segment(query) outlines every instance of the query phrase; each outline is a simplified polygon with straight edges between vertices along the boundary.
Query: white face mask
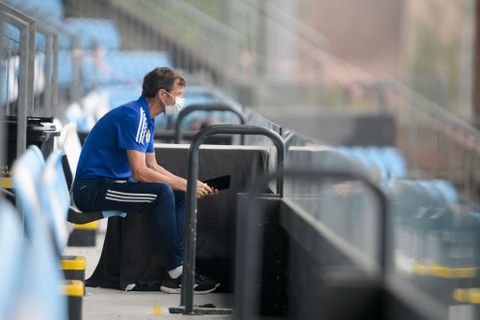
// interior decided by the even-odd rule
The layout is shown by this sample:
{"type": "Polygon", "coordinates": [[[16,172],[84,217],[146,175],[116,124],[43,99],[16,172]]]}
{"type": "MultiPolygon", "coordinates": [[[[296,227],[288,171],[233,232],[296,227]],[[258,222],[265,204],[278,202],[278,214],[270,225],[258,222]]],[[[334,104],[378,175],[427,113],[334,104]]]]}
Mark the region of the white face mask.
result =
{"type": "MultiPolygon", "coordinates": [[[[174,114],[178,112],[183,108],[185,103],[185,99],[183,97],[177,96],[179,97],[175,97],[175,104],[171,105],[165,105],[165,114],[168,116],[174,114]]],[[[172,97],[173,97],[171,94],[166,91],[165,90],[166,93],[172,97]]]]}

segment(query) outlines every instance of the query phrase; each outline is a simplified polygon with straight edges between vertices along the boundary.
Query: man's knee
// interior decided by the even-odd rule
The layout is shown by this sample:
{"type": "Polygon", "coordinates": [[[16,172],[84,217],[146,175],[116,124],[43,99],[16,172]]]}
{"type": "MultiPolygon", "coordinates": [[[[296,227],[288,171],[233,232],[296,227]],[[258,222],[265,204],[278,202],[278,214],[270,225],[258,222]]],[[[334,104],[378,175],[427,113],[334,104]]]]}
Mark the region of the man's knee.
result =
{"type": "Polygon", "coordinates": [[[157,195],[157,199],[169,199],[174,200],[174,192],[172,188],[168,185],[166,184],[158,183],[156,184],[155,185],[154,191],[157,195]]]}

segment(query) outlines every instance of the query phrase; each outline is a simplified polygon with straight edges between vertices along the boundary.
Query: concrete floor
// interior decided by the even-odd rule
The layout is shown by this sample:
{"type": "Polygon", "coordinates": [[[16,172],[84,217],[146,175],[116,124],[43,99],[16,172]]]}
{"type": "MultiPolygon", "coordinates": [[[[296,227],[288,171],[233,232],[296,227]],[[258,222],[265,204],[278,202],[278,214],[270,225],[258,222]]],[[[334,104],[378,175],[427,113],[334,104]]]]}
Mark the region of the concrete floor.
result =
{"type": "MultiPolygon", "coordinates": [[[[118,290],[98,288],[86,288],[86,294],[83,300],[83,320],[107,320],[130,319],[134,320],[155,319],[189,319],[201,317],[207,319],[231,319],[231,316],[219,315],[206,315],[186,316],[179,314],[167,314],[170,307],[177,307],[180,302],[180,295],[172,294],[167,294],[160,292],[126,292],[118,290]]],[[[96,266],[100,256],[105,236],[106,224],[106,220],[103,220],[97,233],[97,243],[96,247],[68,247],[63,254],[70,255],[78,255],[85,256],[86,260],[86,278],[90,277],[96,266]]],[[[231,308],[232,304],[233,296],[229,294],[214,294],[196,295],[194,298],[194,305],[201,305],[209,303],[213,304],[218,308],[231,308]]]]}

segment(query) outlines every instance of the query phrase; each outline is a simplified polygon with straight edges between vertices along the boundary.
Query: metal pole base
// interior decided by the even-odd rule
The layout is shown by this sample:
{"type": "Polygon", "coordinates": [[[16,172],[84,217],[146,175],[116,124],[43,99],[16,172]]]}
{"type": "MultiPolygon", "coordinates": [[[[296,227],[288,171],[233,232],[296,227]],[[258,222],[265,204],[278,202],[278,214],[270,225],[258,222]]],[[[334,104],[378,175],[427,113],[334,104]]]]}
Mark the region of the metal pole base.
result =
{"type": "MultiPolygon", "coordinates": [[[[193,307],[192,313],[188,314],[195,315],[232,315],[233,313],[232,309],[209,307],[211,308],[205,307],[193,307]]],[[[178,307],[170,307],[169,310],[170,314],[185,314],[185,309],[182,305],[178,307]]]]}

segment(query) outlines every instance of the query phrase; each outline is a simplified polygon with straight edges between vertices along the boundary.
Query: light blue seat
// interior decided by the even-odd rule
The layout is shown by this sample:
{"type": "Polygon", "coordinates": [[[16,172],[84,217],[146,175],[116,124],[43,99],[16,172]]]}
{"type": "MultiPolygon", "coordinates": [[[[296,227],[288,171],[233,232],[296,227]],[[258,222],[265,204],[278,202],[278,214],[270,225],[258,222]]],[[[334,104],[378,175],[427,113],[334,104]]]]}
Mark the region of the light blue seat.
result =
{"type": "Polygon", "coordinates": [[[433,180],[433,187],[439,191],[441,196],[447,203],[452,204],[457,204],[459,201],[459,196],[457,191],[455,187],[452,182],[444,180],[433,180]]]}
{"type": "Polygon", "coordinates": [[[364,149],[364,150],[366,157],[369,158],[369,159],[373,166],[379,173],[382,180],[388,179],[390,170],[389,165],[389,163],[383,158],[381,153],[380,152],[379,148],[375,147],[368,147],[364,149]]]}
{"type": "Polygon", "coordinates": [[[115,85],[109,85],[96,88],[98,93],[107,97],[110,109],[115,108],[130,101],[136,100],[140,97],[142,90],[141,85],[135,84],[119,84],[115,85]]]}
{"type": "Polygon", "coordinates": [[[164,52],[154,51],[112,51],[107,53],[95,61],[93,56],[89,55],[82,65],[82,69],[84,80],[84,88],[88,90],[102,86],[120,84],[141,85],[143,81],[143,77],[147,72],[151,71],[154,66],[158,66],[173,67],[169,54],[164,52]]]}
{"type": "Polygon", "coordinates": [[[367,167],[371,169],[374,169],[379,172],[381,179],[386,181],[389,184],[393,183],[396,179],[404,177],[407,173],[407,169],[405,161],[399,150],[393,147],[340,147],[336,149],[345,156],[360,162],[367,167]]]}
{"type": "Polygon", "coordinates": [[[58,69],[58,84],[61,89],[67,89],[73,84],[74,76],[74,67],[72,59],[72,51],[60,50],[58,56],[58,65],[60,66],[58,69]]]}
{"type": "Polygon", "coordinates": [[[120,35],[114,21],[106,19],[87,18],[79,17],[71,17],[63,20],[63,27],[70,33],[77,35],[79,48],[84,49],[93,49],[95,44],[108,50],[120,50],[120,35]]]}
{"type": "Polygon", "coordinates": [[[68,238],[68,233],[66,225],[67,214],[70,206],[70,199],[69,190],[65,178],[62,165],[62,153],[58,150],[54,150],[49,156],[40,177],[39,186],[39,194],[42,207],[47,217],[52,231],[55,244],[58,254],[61,255],[66,245],[68,238]]]}
{"type": "Polygon", "coordinates": [[[18,214],[13,206],[5,200],[0,199],[0,256],[2,261],[0,264],[0,319],[11,319],[18,305],[18,302],[21,296],[21,287],[19,284],[24,276],[24,268],[25,250],[23,238],[23,233],[18,214]]]}
{"type": "Polygon", "coordinates": [[[18,206],[24,218],[26,246],[25,275],[21,284],[23,297],[28,303],[29,308],[28,312],[32,312],[31,318],[37,318],[57,320],[64,320],[67,316],[67,300],[60,290],[60,286],[64,279],[58,264],[59,258],[51,240],[51,231],[48,225],[48,219],[43,209],[37,192],[40,186],[39,181],[44,165],[43,157],[37,146],[31,146],[13,164],[11,177],[15,192],[18,206]]]}
{"type": "Polygon", "coordinates": [[[407,166],[404,158],[400,151],[397,148],[391,147],[382,148],[383,156],[390,166],[390,175],[391,179],[395,179],[405,177],[407,173],[407,166]]]}

